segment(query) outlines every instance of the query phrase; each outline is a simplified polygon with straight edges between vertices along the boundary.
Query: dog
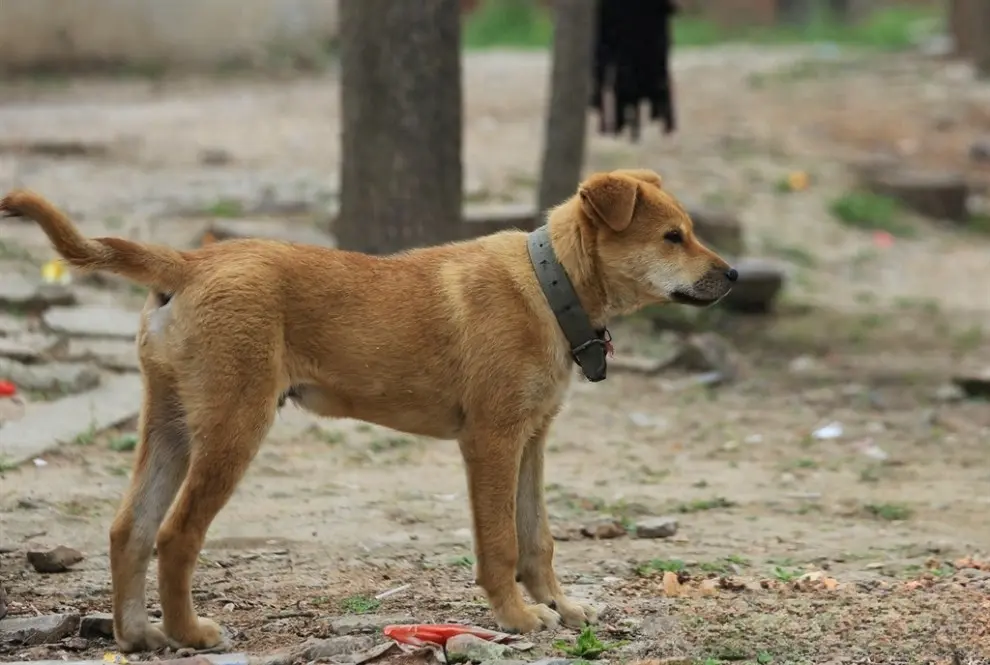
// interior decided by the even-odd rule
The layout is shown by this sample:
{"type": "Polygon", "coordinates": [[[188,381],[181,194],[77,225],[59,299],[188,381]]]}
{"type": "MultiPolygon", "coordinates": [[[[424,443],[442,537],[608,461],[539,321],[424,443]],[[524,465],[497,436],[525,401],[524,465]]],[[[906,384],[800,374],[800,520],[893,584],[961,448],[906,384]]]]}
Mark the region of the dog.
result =
{"type": "MultiPolygon", "coordinates": [[[[122,652],[159,650],[165,646],[210,649],[226,640],[219,624],[196,615],[191,594],[193,573],[210,524],[235,491],[286,398],[320,416],[358,419],[415,435],[457,440],[466,467],[476,556],[476,578],[501,629],[520,634],[561,625],[580,627],[596,621],[595,610],[565,596],[553,567],[554,549],[542,487],[546,435],[561,406],[577,360],[590,379],[586,351],[606,346],[589,343],[575,347],[537,269],[531,232],[513,231],[380,257],[263,239],[231,240],[186,251],[114,237],[85,238],[62,212],[36,193],[17,189],[1,200],[1,214],[34,219],[66,262],[81,270],[112,272],[151,288],[142,312],[137,342],[144,387],[134,474],[109,531],[115,639],[122,652]],[[146,612],[145,577],[157,545],[162,623],[153,625],[146,612]],[[526,604],[518,581],[536,603],[526,604]]],[[[573,292],[568,308],[601,335],[609,319],[651,304],[678,303],[705,307],[726,296],[739,274],[695,237],[690,217],[652,170],[628,169],[595,174],[580,183],[577,193],[547,213],[539,265],[552,267],[573,292]]]]}

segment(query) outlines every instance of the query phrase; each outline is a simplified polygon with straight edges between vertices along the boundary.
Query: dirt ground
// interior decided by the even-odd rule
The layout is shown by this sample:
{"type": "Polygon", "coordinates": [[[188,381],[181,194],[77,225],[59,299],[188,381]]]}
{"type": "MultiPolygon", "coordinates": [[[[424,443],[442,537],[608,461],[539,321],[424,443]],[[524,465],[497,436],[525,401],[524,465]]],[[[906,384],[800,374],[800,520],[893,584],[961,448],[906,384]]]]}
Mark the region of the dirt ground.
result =
{"type": "MultiPolygon", "coordinates": [[[[846,160],[877,154],[967,172],[978,186],[990,182],[990,167],[968,161],[969,143],[990,133],[990,83],[975,83],[965,65],[908,54],[880,56],[837,54],[821,49],[731,47],[681,52],[674,60],[681,132],[671,139],[649,130],[640,144],[592,136],[587,170],[639,165],[655,168],[682,198],[739,211],[751,253],[785,262],[790,282],[778,314],[760,318],[719,317],[715,327],[739,352],[743,369],[737,382],[710,388],[684,386],[668,373],[656,379],[616,373],[603,384],[576,383],[549,445],[547,485],[558,542],[558,569],[573,592],[603,607],[600,638],[619,643],[601,658],[614,663],[645,657],[769,663],[987,662],[990,657],[990,492],[990,410],[985,402],[953,399],[946,386],[955,371],[990,366],[990,300],[985,291],[990,238],[927,220],[911,219],[923,231],[884,247],[868,232],[843,226],[827,214],[828,202],[851,186],[846,160]],[[650,515],[675,515],[680,527],[673,539],[584,539],[577,531],[607,515],[628,526],[650,515]],[[775,185],[794,169],[812,175],[807,191],[781,195],[775,185]],[[663,571],[678,571],[686,593],[665,595],[663,571]],[[843,426],[838,438],[818,439],[812,433],[833,421],[843,426]]],[[[349,613],[407,614],[419,622],[462,620],[495,627],[472,577],[471,536],[464,481],[455,443],[417,439],[357,423],[318,421],[289,407],[236,495],[214,524],[195,581],[197,609],[229,627],[234,649],[260,653],[331,635],[331,621],[349,613]],[[408,584],[378,604],[372,596],[408,584]]],[[[201,212],[233,200],[249,211],[264,199],[311,212],[334,198],[339,156],[338,90],[332,73],[316,78],[283,80],[59,81],[7,84],[0,110],[0,183],[29,185],[53,197],[84,221],[85,228],[186,244],[201,212]],[[81,140],[83,156],[39,156],[23,149],[25,142],[81,140]],[[203,165],[203,150],[226,153],[225,165],[203,165]]],[[[111,450],[112,432],[46,457],[47,465],[8,471],[0,479],[0,563],[13,614],[110,610],[106,533],[134,454],[111,450]],[[40,576],[26,565],[23,552],[62,544],[81,549],[88,557],[66,575],[40,576]]],[[[548,65],[542,54],[488,53],[466,57],[468,190],[475,199],[516,200],[533,194],[548,65]]],[[[27,269],[50,254],[35,228],[3,228],[0,260],[27,269]]],[[[101,656],[114,644],[92,640],[49,647],[0,649],[0,660],[101,656]]],[[[614,325],[617,354],[661,353],[663,341],[639,318],[614,325]]],[[[535,635],[536,648],[525,659],[562,653],[552,643],[574,633],[535,635]]],[[[136,295],[119,290],[94,297],[130,302],[136,295]]]]}

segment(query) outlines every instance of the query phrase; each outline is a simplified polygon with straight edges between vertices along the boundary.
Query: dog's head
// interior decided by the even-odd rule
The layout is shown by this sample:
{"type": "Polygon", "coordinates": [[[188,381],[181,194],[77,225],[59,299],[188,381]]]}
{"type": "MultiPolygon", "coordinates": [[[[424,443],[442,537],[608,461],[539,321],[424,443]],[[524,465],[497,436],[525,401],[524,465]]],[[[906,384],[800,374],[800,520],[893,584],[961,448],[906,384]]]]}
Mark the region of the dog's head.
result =
{"type": "Polygon", "coordinates": [[[694,235],[692,220],[673,196],[663,190],[661,177],[653,171],[629,169],[595,174],[580,184],[578,195],[585,228],[595,235],[600,271],[616,307],[625,311],[652,303],[674,302],[696,306],[712,305],[727,294],[738,275],[725,260],[703,245],[694,235]]]}

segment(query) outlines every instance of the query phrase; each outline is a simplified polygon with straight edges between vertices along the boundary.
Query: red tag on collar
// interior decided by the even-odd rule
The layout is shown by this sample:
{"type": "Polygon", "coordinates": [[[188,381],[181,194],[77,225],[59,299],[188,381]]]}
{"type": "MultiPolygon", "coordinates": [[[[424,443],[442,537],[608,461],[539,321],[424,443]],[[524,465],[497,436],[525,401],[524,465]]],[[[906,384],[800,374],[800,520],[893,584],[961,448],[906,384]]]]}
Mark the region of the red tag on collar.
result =
{"type": "Polygon", "coordinates": [[[614,357],[614,347],[612,341],[611,334],[606,327],[603,334],[603,339],[605,346],[606,353],[607,357],[614,357]]]}

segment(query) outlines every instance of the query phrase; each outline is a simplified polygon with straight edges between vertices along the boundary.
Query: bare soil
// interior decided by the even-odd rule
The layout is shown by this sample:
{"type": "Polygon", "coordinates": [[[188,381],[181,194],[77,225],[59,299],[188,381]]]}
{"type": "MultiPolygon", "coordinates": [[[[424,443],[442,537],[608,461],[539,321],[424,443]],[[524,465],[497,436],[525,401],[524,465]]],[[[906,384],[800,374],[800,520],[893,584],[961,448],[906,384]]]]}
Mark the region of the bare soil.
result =
{"type": "MultiPolygon", "coordinates": [[[[669,373],[656,379],[617,373],[602,384],[577,383],[550,439],[547,486],[558,542],[558,568],[571,590],[604,607],[600,638],[624,643],[602,656],[610,663],[657,657],[791,663],[975,662],[990,655],[990,533],[986,526],[990,409],[985,402],[950,399],[947,386],[954,372],[990,366],[990,302],[985,291],[990,238],[931,220],[911,219],[921,232],[885,247],[867,231],[845,227],[828,214],[828,203],[851,186],[845,160],[883,152],[919,166],[965,170],[979,186],[990,178],[990,168],[967,161],[968,143],[990,132],[990,84],[974,82],[966,66],[909,55],[832,57],[807,49],[729,48],[684,52],[675,59],[681,132],[672,140],[650,130],[640,144],[592,136],[587,170],[639,165],[656,168],[675,194],[739,211],[751,252],[786,263],[790,283],[778,313],[765,318],[716,317],[715,328],[738,349],[743,369],[737,382],[715,387],[687,386],[669,373]],[[606,515],[629,527],[648,515],[676,515],[681,528],[671,539],[583,539],[578,529],[606,515]],[[780,194],[776,183],[797,169],[812,175],[806,191],[780,194]],[[685,594],[665,595],[662,570],[679,570],[685,594]],[[833,421],[842,424],[841,437],[819,440],[812,433],[833,421]],[[699,588],[706,577],[721,580],[712,591],[699,588]]],[[[463,475],[455,443],[418,439],[358,423],[319,421],[288,407],[235,497],[213,525],[195,582],[197,609],[230,628],[234,649],[263,653],[331,634],[330,621],[349,612],[407,613],[420,622],[463,620],[495,627],[472,577],[471,541],[463,475]],[[370,597],[409,584],[377,605],[370,597]]],[[[0,110],[0,180],[45,191],[83,219],[86,229],[188,244],[202,212],[232,199],[248,210],[263,196],[307,209],[333,198],[339,157],[338,82],[330,75],[290,80],[133,81],[85,80],[10,85],[0,110]],[[79,155],[42,155],[1,145],[70,140],[104,148],[79,155]],[[200,163],[203,149],[226,152],[230,162],[216,167],[200,163]]],[[[0,480],[0,561],[13,615],[110,610],[106,532],[127,479],[133,453],[112,450],[110,432],[45,457],[47,464],[5,472],[0,480]],[[81,549],[88,557],[67,574],[41,576],[28,567],[23,553],[62,544],[81,549]]],[[[543,54],[491,53],[466,57],[468,186],[476,198],[513,200],[533,195],[548,69],[543,54]]],[[[50,255],[36,228],[20,224],[3,228],[0,260],[27,270],[50,255]]],[[[108,639],[0,650],[2,660],[100,656],[115,647],[108,639]]],[[[617,354],[651,354],[664,342],[635,316],[614,326],[617,354]]],[[[535,636],[535,654],[559,654],[552,641],[575,637],[563,630],[535,636]]],[[[121,289],[101,297],[129,303],[137,295],[121,289]]]]}

